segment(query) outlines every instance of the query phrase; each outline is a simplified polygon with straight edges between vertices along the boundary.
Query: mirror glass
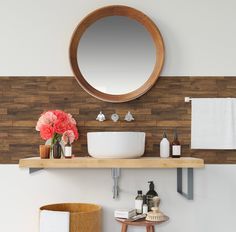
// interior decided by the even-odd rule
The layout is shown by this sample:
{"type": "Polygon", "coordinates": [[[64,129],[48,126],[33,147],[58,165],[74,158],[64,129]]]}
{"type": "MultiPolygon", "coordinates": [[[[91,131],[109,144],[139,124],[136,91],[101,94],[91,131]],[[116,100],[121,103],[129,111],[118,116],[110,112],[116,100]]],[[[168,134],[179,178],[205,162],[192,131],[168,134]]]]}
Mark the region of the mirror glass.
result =
{"type": "Polygon", "coordinates": [[[135,20],[125,16],[107,16],[109,17],[102,18],[93,23],[86,29],[81,38],[77,50],[77,62],[82,75],[92,87],[104,93],[114,95],[130,93],[141,87],[150,77],[154,69],[157,57],[156,56],[156,48],[152,36],[143,25],[135,20]]]}

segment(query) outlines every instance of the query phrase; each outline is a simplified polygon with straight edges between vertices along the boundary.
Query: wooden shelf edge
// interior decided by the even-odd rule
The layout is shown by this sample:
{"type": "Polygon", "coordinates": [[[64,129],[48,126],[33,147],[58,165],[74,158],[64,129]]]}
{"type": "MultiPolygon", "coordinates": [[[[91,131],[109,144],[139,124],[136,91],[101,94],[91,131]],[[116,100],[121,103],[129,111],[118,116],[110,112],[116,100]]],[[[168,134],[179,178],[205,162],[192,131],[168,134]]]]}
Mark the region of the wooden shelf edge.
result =
{"type": "Polygon", "coordinates": [[[39,157],[33,158],[21,159],[19,162],[19,167],[22,168],[81,168],[131,168],[135,169],[142,168],[204,168],[204,160],[196,158],[189,157],[185,157],[177,159],[170,158],[150,157],[145,157],[137,159],[97,159],[89,157],[82,157],[70,159],[40,159],[39,157]]]}

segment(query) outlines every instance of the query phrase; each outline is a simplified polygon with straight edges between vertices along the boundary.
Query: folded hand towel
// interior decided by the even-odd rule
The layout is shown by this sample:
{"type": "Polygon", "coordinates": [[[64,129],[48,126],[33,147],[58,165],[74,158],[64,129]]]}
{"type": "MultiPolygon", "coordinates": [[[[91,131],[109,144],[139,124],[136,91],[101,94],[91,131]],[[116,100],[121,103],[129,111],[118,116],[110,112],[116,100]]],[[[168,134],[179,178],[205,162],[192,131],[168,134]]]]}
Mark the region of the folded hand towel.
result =
{"type": "Polygon", "coordinates": [[[69,229],[70,217],[70,213],[68,212],[52,211],[46,210],[42,210],[40,213],[40,232],[69,232],[70,228],[69,229]]]}
{"type": "Polygon", "coordinates": [[[191,136],[191,149],[236,149],[236,98],[193,98],[192,101],[192,113],[191,136]]]}

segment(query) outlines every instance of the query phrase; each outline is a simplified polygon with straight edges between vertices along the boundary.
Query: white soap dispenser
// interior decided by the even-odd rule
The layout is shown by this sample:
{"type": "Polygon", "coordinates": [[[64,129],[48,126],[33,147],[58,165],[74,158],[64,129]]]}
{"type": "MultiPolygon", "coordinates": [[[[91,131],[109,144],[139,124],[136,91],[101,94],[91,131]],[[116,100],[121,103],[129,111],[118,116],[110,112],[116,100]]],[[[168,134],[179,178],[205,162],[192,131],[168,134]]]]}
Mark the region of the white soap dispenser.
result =
{"type": "Polygon", "coordinates": [[[160,146],[160,157],[163,158],[168,158],[170,155],[170,144],[167,138],[166,132],[164,130],[162,141],[161,139],[160,146]]]}

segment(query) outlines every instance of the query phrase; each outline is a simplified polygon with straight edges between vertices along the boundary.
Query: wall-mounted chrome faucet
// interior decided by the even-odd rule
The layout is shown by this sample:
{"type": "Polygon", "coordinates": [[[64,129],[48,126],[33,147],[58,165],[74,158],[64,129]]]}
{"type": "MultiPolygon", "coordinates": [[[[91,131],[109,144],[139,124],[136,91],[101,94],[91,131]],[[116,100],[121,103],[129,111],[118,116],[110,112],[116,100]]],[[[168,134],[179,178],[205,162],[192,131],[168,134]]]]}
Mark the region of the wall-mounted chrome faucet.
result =
{"type": "Polygon", "coordinates": [[[100,122],[105,121],[106,120],[105,116],[102,112],[101,110],[100,113],[97,115],[96,120],[100,122]]]}
{"type": "Polygon", "coordinates": [[[119,115],[115,113],[111,115],[111,119],[113,122],[117,122],[119,119],[119,115]]]}
{"type": "Polygon", "coordinates": [[[129,112],[125,115],[125,119],[123,120],[130,122],[134,120],[134,118],[130,111],[127,111],[129,112]]]}
{"type": "MultiPolygon", "coordinates": [[[[134,118],[130,111],[128,111],[128,112],[125,116],[124,120],[128,122],[130,122],[134,120],[134,118]]],[[[101,122],[106,120],[105,116],[102,112],[101,110],[100,113],[97,115],[96,120],[100,122],[101,122]]],[[[111,115],[111,119],[113,122],[117,122],[119,119],[119,115],[115,113],[111,115]]]]}

